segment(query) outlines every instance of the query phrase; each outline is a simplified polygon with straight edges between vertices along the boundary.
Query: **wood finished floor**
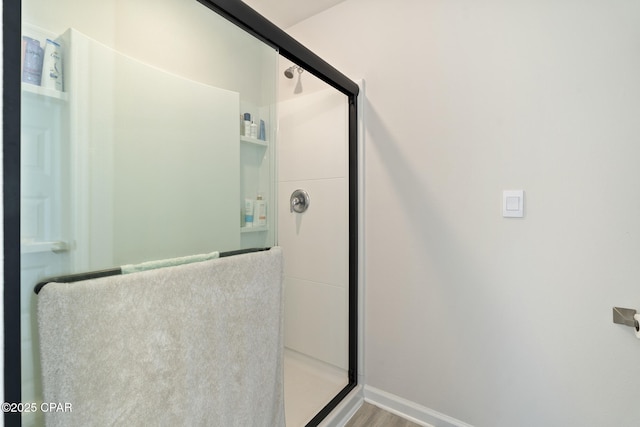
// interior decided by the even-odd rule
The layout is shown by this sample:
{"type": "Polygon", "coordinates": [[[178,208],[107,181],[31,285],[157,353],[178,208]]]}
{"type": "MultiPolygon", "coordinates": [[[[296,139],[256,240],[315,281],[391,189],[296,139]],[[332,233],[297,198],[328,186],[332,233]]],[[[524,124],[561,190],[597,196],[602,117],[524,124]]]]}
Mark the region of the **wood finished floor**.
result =
{"type": "Polygon", "coordinates": [[[420,427],[419,425],[404,419],[396,415],[383,410],[369,403],[365,402],[361,408],[356,413],[347,423],[344,427],[420,427]]]}

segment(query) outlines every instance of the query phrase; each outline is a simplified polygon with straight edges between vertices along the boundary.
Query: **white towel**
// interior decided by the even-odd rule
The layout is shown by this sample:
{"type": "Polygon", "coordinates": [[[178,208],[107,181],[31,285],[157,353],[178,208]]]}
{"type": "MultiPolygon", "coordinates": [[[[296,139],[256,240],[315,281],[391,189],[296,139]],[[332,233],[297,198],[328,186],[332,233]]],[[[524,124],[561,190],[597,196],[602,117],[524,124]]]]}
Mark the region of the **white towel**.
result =
{"type": "Polygon", "coordinates": [[[38,295],[38,320],[40,333],[44,402],[71,403],[72,412],[45,413],[46,426],[102,426],[121,425],[274,427],[284,425],[282,362],[283,337],[282,332],[283,287],[282,250],[276,247],[270,250],[161,269],[68,284],[48,283],[38,295]]]}

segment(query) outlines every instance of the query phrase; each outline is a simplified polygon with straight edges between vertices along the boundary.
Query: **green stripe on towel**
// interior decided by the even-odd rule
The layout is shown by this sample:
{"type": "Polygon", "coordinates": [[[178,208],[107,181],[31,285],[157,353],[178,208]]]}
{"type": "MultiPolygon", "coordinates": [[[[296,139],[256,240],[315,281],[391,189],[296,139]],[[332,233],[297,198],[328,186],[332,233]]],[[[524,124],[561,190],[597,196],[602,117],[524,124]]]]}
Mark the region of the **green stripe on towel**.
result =
{"type": "Polygon", "coordinates": [[[201,254],[174,258],[162,260],[150,261],[137,264],[130,264],[121,266],[122,274],[127,274],[155,269],[175,266],[210,260],[213,259],[219,258],[219,252],[215,251],[207,254],[201,254]]]}

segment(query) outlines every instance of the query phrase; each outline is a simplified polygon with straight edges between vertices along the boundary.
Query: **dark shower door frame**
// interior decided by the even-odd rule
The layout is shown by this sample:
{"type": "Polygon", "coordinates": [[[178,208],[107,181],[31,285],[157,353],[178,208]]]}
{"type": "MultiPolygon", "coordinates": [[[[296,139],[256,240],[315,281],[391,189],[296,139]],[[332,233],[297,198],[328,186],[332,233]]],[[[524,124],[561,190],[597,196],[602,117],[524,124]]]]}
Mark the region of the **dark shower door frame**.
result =
{"type": "MultiPolygon", "coordinates": [[[[4,246],[4,402],[21,402],[20,277],[20,113],[21,79],[20,75],[21,1],[3,0],[3,184],[4,246]]],[[[306,426],[317,426],[357,385],[358,337],[358,143],[357,97],[359,92],[359,86],[265,18],[243,3],[236,0],[197,0],[201,3],[274,48],[284,57],[295,63],[347,96],[349,108],[348,124],[349,206],[349,259],[348,372],[348,383],[306,426]]],[[[21,414],[17,412],[5,412],[5,425],[21,425],[21,414]]]]}
{"type": "Polygon", "coordinates": [[[334,410],[337,406],[357,385],[358,337],[358,202],[358,122],[357,99],[359,92],[359,86],[343,74],[244,3],[236,0],[197,0],[201,3],[274,48],[284,57],[346,95],[348,99],[348,147],[349,233],[348,336],[348,384],[308,423],[307,427],[316,426],[334,410]]]}

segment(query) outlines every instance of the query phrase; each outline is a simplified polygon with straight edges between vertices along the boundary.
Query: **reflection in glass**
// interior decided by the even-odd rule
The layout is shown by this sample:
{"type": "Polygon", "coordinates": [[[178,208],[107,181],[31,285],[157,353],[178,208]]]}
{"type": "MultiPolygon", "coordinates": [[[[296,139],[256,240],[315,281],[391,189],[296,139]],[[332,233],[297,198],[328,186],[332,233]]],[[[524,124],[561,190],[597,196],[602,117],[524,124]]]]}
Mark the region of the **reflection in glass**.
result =
{"type": "MultiPolygon", "coordinates": [[[[25,0],[23,4],[23,34],[44,46],[48,38],[60,44],[64,90],[46,89],[30,82],[22,84],[21,164],[21,200],[22,402],[42,401],[33,286],[43,278],[159,259],[252,247],[284,246],[286,264],[285,330],[287,353],[285,369],[288,426],[303,425],[347,384],[348,203],[346,97],[306,72],[295,71],[291,81],[282,72],[293,64],[278,58],[277,52],[196,2],[178,0],[122,2],[117,1],[25,0]],[[314,204],[304,215],[289,212],[288,197],[296,187],[308,189],[314,204]],[[245,203],[260,198],[266,203],[266,224],[247,224],[245,203]],[[313,391],[305,402],[294,402],[293,396],[304,396],[288,378],[325,378],[305,386],[313,391]],[[249,129],[245,130],[245,113],[249,118],[249,129]]],[[[42,413],[23,414],[24,426],[43,426],[42,413]]]]}

